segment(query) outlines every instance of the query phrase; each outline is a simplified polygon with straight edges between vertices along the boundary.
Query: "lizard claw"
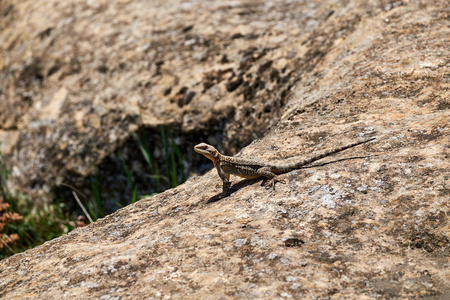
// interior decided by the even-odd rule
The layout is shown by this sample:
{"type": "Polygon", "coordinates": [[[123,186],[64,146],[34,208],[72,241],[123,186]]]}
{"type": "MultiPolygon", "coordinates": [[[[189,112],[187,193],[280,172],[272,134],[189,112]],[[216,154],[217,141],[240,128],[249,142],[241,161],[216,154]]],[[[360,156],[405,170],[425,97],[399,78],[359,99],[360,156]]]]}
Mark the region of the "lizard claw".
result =
{"type": "Polygon", "coordinates": [[[275,184],[278,182],[285,184],[286,183],[285,180],[273,178],[271,179],[265,184],[265,187],[268,191],[268,189],[273,188],[275,191],[275,184]]]}
{"type": "Polygon", "coordinates": [[[220,196],[220,199],[224,198],[225,197],[226,197],[228,191],[231,185],[231,182],[227,181],[224,181],[223,184],[223,190],[220,196]]]}

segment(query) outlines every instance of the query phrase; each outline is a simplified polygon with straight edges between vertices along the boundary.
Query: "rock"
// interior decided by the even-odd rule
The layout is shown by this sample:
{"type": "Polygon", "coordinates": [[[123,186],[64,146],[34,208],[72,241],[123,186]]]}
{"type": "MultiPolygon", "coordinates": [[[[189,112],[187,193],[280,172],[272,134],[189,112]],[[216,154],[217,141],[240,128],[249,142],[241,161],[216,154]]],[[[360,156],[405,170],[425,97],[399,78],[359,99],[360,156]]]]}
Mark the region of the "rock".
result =
{"type": "Polygon", "coordinates": [[[41,120],[50,119],[56,120],[58,117],[60,113],[61,108],[63,105],[68,93],[67,89],[63,86],[61,89],[57,91],[50,102],[43,109],[40,118],[41,120]]]}
{"type": "MultiPolygon", "coordinates": [[[[226,8],[219,2],[191,4],[181,11],[173,2],[119,1],[92,3],[78,2],[73,5],[51,1],[37,5],[31,0],[19,3],[7,0],[1,3],[0,60],[0,130],[20,131],[19,139],[5,149],[4,156],[10,167],[15,166],[21,170],[19,177],[12,178],[15,188],[41,202],[50,202],[55,195],[44,192],[66,188],[59,183],[71,184],[89,195],[89,180],[85,175],[99,171],[114,176],[122,169],[95,170],[118,152],[127,152],[134,133],[142,131],[157,132],[162,124],[172,124],[177,138],[188,136],[221,136],[219,142],[222,150],[233,152],[261,136],[278,120],[283,100],[276,103],[270,113],[264,113],[264,104],[270,98],[286,98],[289,81],[280,82],[276,89],[257,83],[268,82],[275,72],[290,72],[297,67],[293,65],[286,70],[277,70],[262,58],[273,54],[279,61],[299,41],[300,33],[289,44],[283,39],[261,35],[272,30],[279,36],[286,36],[278,27],[285,24],[288,29],[298,29],[298,25],[280,15],[265,15],[266,3],[255,4],[255,13],[239,15],[243,9],[239,6],[226,8]],[[239,80],[229,87],[228,83],[234,73],[239,80]],[[246,37],[232,39],[237,32],[246,37]],[[234,113],[237,106],[242,113],[234,113]],[[271,24],[272,17],[278,20],[271,24]],[[219,106],[220,110],[210,109],[219,106]]],[[[185,152],[201,140],[196,140],[180,146],[185,152]]],[[[187,172],[199,171],[194,167],[190,167],[187,172]]],[[[286,9],[281,5],[278,10],[282,13],[286,9]]],[[[298,7],[296,12],[301,13],[304,8],[298,7]]],[[[125,199],[114,199],[119,202],[125,199]]]]}
{"type": "MultiPolygon", "coordinates": [[[[197,125],[211,127],[212,119],[221,120],[228,106],[235,109],[223,127],[223,142],[231,149],[245,140],[255,140],[236,155],[271,160],[291,160],[363,138],[376,136],[378,141],[354,148],[309,167],[282,175],[287,184],[278,184],[275,190],[265,190],[260,180],[232,179],[233,184],[227,198],[216,200],[222,185],[214,169],[203,176],[193,177],[184,184],[126,207],[98,221],[35,248],[0,261],[0,296],[6,298],[174,298],[178,299],[229,298],[294,298],[450,298],[449,261],[449,180],[450,160],[449,87],[448,6],[445,1],[386,1],[372,2],[353,0],[346,5],[329,1],[309,2],[260,2],[223,4],[215,1],[189,3],[134,1],[109,2],[96,8],[58,4],[60,9],[50,9],[49,1],[34,7],[31,1],[1,2],[2,22],[11,22],[11,26],[36,24],[38,33],[55,24],[47,38],[74,27],[85,29],[97,19],[95,36],[110,32],[110,47],[124,52],[138,44],[139,32],[131,28],[153,28],[155,37],[147,53],[164,58],[165,63],[149,88],[141,88],[142,108],[151,123],[177,118],[181,112],[194,132],[197,125]],[[208,79],[215,84],[208,88],[193,79],[197,73],[216,74],[210,69],[224,69],[220,61],[225,51],[236,76],[240,72],[248,86],[259,81],[266,82],[265,88],[254,88],[253,97],[243,99],[244,83],[231,93],[226,90],[227,80],[208,79]],[[281,57],[271,54],[274,48],[286,50],[286,70],[279,70],[273,91],[265,90],[281,57]],[[195,94],[190,103],[180,107],[169,100],[184,86],[195,94]],[[252,28],[256,39],[231,39],[237,23],[252,28]],[[199,39],[187,49],[181,34],[198,36],[214,27],[220,24],[215,35],[199,39]],[[158,76],[172,76],[172,94],[162,98],[150,97],[157,91],[161,96],[168,86],[158,87],[158,76]],[[205,48],[212,49],[207,62],[189,60],[191,53],[205,48]],[[16,5],[35,10],[29,19],[19,18],[16,5]],[[64,7],[77,22],[65,24],[59,16],[64,7]],[[268,60],[275,61],[268,69],[258,75],[259,66],[268,60]],[[47,26],[39,25],[36,18],[48,11],[47,26]],[[217,93],[211,101],[221,100],[212,105],[207,100],[209,93],[217,93]],[[269,99],[273,101],[271,112],[264,114],[269,99]],[[300,29],[293,38],[282,35],[300,29]],[[120,12],[121,18],[110,17],[120,12]],[[183,31],[191,23],[192,29],[183,31]]],[[[108,51],[108,73],[95,73],[93,57],[101,51],[84,52],[81,45],[79,54],[83,62],[80,72],[61,79],[69,91],[56,124],[38,121],[32,105],[25,109],[29,116],[20,117],[20,138],[9,155],[16,159],[25,174],[33,173],[24,166],[34,154],[26,152],[37,146],[57,145],[66,134],[57,130],[62,123],[75,132],[74,109],[86,106],[91,113],[105,116],[107,137],[113,128],[121,137],[127,129],[118,124],[111,106],[120,109],[121,90],[135,89],[137,74],[154,71],[147,54],[128,55],[130,69],[120,76],[111,72],[124,53],[108,51]],[[93,86],[98,94],[95,106],[88,100],[93,86]]],[[[2,59],[2,82],[12,84],[10,72],[16,72],[11,61],[20,57],[19,44],[2,32],[0,47],[12,47],[2,59]]],[[[96,150],[113,151],[103,136],[89,135],[93,128],[85,127],[87,137],[69,142],[82,154],[84,146],[97,138],[96,150]]],[[[45,76],[40,83],[32,80],[27,89],[46,92],[33,94],[44,102],[61,87],[50,87],[45,76]]],[[[81,171],[92,160],[79,162],[81,171]]],[[[3,109],[1,121],[9,118],[3,109]]],[[[22,26],[15,34],[26,33],[22,26]]]]}

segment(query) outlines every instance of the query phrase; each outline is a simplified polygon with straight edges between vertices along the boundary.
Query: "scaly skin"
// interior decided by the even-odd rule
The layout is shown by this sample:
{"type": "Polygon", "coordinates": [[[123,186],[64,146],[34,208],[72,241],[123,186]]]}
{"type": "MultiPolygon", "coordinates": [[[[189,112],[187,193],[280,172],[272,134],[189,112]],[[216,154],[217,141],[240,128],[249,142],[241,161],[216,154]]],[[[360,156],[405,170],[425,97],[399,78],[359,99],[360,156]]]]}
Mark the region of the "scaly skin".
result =
{"type": "Polygon", "coordinates": [[[244,178],[251,179],[253,178],[264,177],[269,179],[265,186],[268,189],[272,187],[275,188],[276,181],[277,182],[285,183],[285,181],[280,179],[277,175],[289,172],[295,170],[328,156],[376,139],[377,138],[372,138],[352,143],[345,146],[334,148],[323,153],[315,155],[309,158],[293,163],[276,163],[266,162],[255,159],[247,159],[222,155],[219,151],[212,146],[205,143],[201,143],[195,146],[194,150],[198,153],[203,155],[212,161],[217,170],[219,175],[223,182],[223,189],[221,197],[225,197],[231,185],[230,178],[231,174],[244,178]]]}

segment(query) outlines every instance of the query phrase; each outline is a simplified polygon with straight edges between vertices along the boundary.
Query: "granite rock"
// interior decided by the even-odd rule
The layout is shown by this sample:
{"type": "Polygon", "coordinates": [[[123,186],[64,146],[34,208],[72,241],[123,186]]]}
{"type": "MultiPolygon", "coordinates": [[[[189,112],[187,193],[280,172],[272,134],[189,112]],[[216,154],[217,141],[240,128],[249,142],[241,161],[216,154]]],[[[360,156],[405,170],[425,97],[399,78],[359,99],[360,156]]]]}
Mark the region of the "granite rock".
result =
{"type": "MultiPolygon", "coordinates": [[[[449,85],[450,50],[449,10],[446,1],[353,1],[292,2],[284,1],[176,2],[117,1],[107,5],[92,1],[73,9],[81,16],[108,21],[96,24],[97,31],[89,34],[111,34],[106,68],[112,71],[114,57],[135,70],[149,68],[159,78],[153,79],[134,73],[103,81],[101,72],[87,84],[97,84],[99,107],[126,105],[126,101],[109,101],[104,93],[113,93],[120,79],[136,82],[150,80],[150,88],[142,88],[144,101],[161,101],[161,111],[153,110],[152,123],[160,119],[159,114],[174,118],[183,109],[187,120],[217,118],[232,102],[234,115],[225,117],[230,140],[244,128],[249,123],[234,124],[250,107],[272,108],[277,111],[267,124],[264,137],[253,142],[236,155],[271,160],[293,159],[362,138],[376,136],[378,141],[354,148],[306,168],[283,175],[287,184],[278,184],[275,190],[265,190],[260,180],[232,179],[234,183],[228,196],[218,201],[221,185],[215,170],[192,178],[182,185],[128,206],[98,221],[35,248],[0,261],[0,296],[10,299],[36,298],[155,299],[283,299],[361,299],[418,298],[445,299],[450,297],[449,149],[450,141],[449,85]],[[264,74],[273,68],[271,75],[283,82],[283,74],[292,74],[282,87],[266,83],[264,89],[274,91],[267,99],[258,94],[263,90],[247,90],[248,74],[264,74]],[[134,28],[144,28],[149,19],[160,25],[151,32],[161,35],[159,51],[146,43],[137,46],[134,28]],[[150,53],[165,56],[164,63],[150,67],[145,57],[150,53]],[[205,55],[184,61],[187,50],[196,48],[205,55]],[[128,43],[120,55],[112,49],[118,43],[128,43]],[[238,48],[257,44],[256,50],[244,53],[238,48]],[[178,96],[180,88],[166,90],[169,85],[188,87],[178,96]],[[205,45],[223,45],[211,52],[205,45]],[[170,97],[149,97],[157,91],[170,97]],[[173,24],[178,23],[178,33],[171,35],[173,24]],[[125,36],[113,34],[116,25],[125,36]],[[282,100],[283,89],[288,87],[288,96],[282,100]],[[141,49],[142,56],[133,55],[135,49],[141,49]],[[120,13],[121,17],[109,18],[113,12],[120,13]],[[187,98],[186,91],[195,92],[187,98]]],[[[50,94],[37,96],[56,106],[63,97],[62,112],[74,103],[72,93],[88,93],[66,86],[67,95],[60,85],[50,94]]],[[[80,53],[92,45],[82,41],[76,44],[80,53]]],[[[2,114],[3,125],[10,119],[18,116],[2,114]]],[[[45,83],[45,77],[41,83],[31,80],[28,88],[45,83]]],[[[88,60],[88,54],[80,65],[83,71],[88,60]]],[[[92,32],[81,26],[76,33],[92,32]]],[[[26,125],[11,130],[32,130],[26,125]]],[[[141,110],[148,112],[148,103],[143,103],[141,110]]],[[[25,133],[20,133],[19,139],[23,145],[25,133]]],[[[68,72],[69,64],[58,72],[68,72]]],[[[9,14],[17,13],[14,5],[9,14]]],[[[1,1],[2,12],[7,1],[1,1]]],[[[32,114],[33,104],[26,109],[32,114]]],[[[67,115],[67,123],[75,122],[67,115]]],[[[121,123],[117,129],[126,131],[121,123]]],[[[92,109],[100,109],[88,102],[92,109]]]]}

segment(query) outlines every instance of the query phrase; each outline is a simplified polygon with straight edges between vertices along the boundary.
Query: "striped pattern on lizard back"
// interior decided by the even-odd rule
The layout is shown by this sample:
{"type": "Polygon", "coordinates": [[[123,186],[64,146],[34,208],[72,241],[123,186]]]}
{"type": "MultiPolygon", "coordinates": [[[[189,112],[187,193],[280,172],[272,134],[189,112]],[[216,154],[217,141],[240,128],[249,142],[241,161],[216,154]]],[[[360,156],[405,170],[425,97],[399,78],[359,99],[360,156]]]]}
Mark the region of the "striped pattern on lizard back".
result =
{"type": "Polygon", "coordinates": [[[230,174],[244,178],[251,179],[256,178],[262,176],[257,172],[260,168],[268,166],[268,164],[262,161],[254,159],[255,160],[246,159],[242,159],[236,160],[236,158],[231,157],[222,155],[219,163],[221,167],[225,173],[230,174]]]}
{"type": "Polygon", "coordinates": [[[286,173],[300,168],[318,160],[344,150],[377,139],[375,138],[369,138],[369,139],[352,143],[344,146],[331,149],[320,154],[314,155],[306,159],[291,163],[264,162],[258,159],[248,159],[223,155],[212,146],[205,143],[198,144],[193,148],[196,152],[203,155],[212,161],[217,170],[218,174],[223,182],[223,188],[222,197],[224,197],[231,185],[230,178],[230,174],[249,179],[260,177],[268,178],[269,180],[266,184],[266,188],[275,187],[275,183],[278,182],[284,183],[284,180],[280,179],[278,174],[286,173]]]}

